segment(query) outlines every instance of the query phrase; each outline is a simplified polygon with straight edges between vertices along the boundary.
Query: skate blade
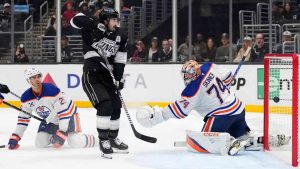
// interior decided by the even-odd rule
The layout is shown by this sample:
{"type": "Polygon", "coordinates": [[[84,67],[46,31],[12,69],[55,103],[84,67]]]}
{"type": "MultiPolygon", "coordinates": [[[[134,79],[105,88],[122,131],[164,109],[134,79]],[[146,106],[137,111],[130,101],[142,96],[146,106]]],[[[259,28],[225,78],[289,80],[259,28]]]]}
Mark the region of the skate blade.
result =
{"type": "Polygon", "coordinates": [[[128,149],[124,150],[123,150],[112,148],[114,153],[124,154],[128,154],[129,152],[129,150],[128,149]]]}
{"type": "Polygon", "coordinates": [[[235,145],[229,150],[228,154],[232,156],[236,155],[247,143],[246,141],[242,141],[235,143],[235,145]]]}
{"type": "Polygon", "coordinates": [[[111,154],[107,154],[101,153],[101,157],[105,158],[106,159],[112,159],[112,155],[111,154]]]}
{"type": "Polygon", "coordinates": [[[262,151],[263,149],[262,147],[258,147],[250,148],[252,147],[247,147],[242,150],[240,151],[262,151]]]}

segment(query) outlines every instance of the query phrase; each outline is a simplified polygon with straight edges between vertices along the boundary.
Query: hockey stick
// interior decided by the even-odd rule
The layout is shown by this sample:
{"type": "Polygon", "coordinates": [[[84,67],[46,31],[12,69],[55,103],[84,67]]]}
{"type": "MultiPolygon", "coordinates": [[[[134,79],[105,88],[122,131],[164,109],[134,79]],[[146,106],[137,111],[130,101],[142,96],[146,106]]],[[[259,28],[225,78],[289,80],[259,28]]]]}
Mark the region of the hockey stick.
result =
{"type": "Polygon", "coordinates": [[[235,78],[241,67],[246,57],[250,51],[251,49],[251,47],[249,46],[244,54],[244,57],[243,55],[242,59],[239,64],[232,78],[231,84],[232,82],[235,78]]]}
{"type": "Polygon", "coordinates": [[[7,102],[3,100],[3,103],[8,106],[14,109],[22,112],[31,117],[33,117],[33,118],[42,122],[47,122],[45,120],[38,117],[23,110],[7,102]]]}
{"type": "Polygon", "coordinates": [[[20,99],[22,98],[13,92],[11,90],[9,93],[20,99]]]}
{"type": "MultiPolygon", "coordinates": [[[[157,142],[157,138],[152,137],[144,135],[140,133],[136,130],[129,113],[124,101],[122,95],[118,89],[117,92],[117,93],[119,96],[124,109],[128,120],[135,136],[140,139],[144,141],[152,143],[156,143],[157,142]]],[[[102,66],[105,66],[109,72],[111,77],[112,77],[114,84],[117,88],[117,84],[114,76],[110,67],[109,68],[109,63],[106,57],[105,56],[101,57],[105,60],[106,66],[104,65],[102,66]]],[[[104,52],[102,48],[100,47],[99,47],[101,51],[103,54],[104,56],[104,52]]],[[[100,53],[99,55],[101,56],[100,53]]]]}

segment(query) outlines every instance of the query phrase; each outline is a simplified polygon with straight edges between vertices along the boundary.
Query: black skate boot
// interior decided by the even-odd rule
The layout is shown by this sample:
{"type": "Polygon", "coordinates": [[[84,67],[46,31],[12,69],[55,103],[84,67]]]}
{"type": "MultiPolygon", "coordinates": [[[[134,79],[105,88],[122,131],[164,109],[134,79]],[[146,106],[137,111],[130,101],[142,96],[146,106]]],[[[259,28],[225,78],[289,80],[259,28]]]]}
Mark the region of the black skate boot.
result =
{"type": "Polygon", "coordinates": [[[128,149],[128,145],[127,145],[124,143],[118,138],[110,138],[109,141],[110,139],[111,146],[113,150],[114,153],[129,153],[128,149]]]}
{"type": "Polygon", "coordinates": [[[113,152],[111,145],[109,140],[100,140],[99,143],[100,150],[101,152],[101,156],[105,158],[112,159],[112,156],[111,156],[113,152]]]}

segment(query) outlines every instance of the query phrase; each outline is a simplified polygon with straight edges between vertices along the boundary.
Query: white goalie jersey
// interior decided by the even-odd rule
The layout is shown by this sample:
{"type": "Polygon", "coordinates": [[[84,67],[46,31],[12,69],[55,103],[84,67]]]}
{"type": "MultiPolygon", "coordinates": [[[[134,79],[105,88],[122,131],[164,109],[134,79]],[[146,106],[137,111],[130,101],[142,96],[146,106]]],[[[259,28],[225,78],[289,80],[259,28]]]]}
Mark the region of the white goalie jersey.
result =
{"type": "Polygon", "coordinates": [[[205,63],[200,67],[201,71],[201,75],[196,79],[186,86],[181,95],[181,98],[170,104],[163,109],[163,115],[165,119],[173,118],[177,118],[179,119],[187,117],[193,109],[205,118],[219,116],[229,116],[239,114],[244,111],[244,106],[242,102],[236,97],[234,93],[230,91],[230,86],[233,76],[231,71],[227,72],[220,72],[215,64],[209,63],[205,63]]]}

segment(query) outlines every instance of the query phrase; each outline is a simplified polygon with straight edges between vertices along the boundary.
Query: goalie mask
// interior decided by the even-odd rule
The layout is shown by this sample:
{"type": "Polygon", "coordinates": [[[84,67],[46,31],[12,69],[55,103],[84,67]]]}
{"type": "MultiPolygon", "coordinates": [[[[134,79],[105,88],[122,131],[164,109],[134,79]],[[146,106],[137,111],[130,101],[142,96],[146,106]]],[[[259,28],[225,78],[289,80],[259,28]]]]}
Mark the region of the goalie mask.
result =
{"type": "Polygon", "coordinates": [[[191,61],[186,62],[183,66],[181,70],[182,78],[183,76],[184,84],[187,86],[189,84],[194,80],[198,78],[201,73],[201,72],[199,64],[195,61],[193,60],[189,60],[191,61]]]}

